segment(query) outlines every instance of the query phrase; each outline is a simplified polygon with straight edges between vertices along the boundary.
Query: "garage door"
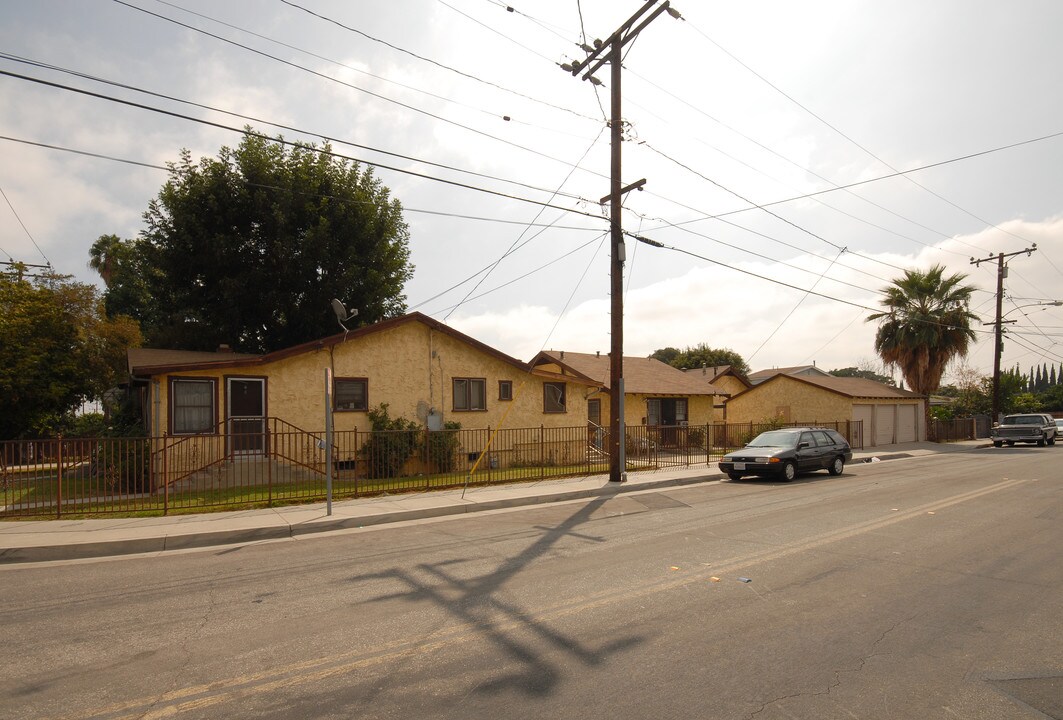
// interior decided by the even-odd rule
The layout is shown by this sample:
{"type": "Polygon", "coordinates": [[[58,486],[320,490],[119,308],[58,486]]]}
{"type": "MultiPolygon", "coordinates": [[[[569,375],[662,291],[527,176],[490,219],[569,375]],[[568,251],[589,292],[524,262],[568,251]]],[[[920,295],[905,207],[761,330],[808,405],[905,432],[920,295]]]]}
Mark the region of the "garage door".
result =
{"type": "Polygon", "coordinates": [[[874,429],[875,445],[887,445],[895,442],[895,405],[874,405],[875,415],[874,429]]]}
{"type": "Polygon", "coordinates": [[[914,442],[918,439],[917,432],[917,405],[897,405],[897,443],[914,442]]]}
{"type": "Polygon", "coordinates": [[[873,425],[873,406],[853,404],[853,419],[854,423],[859,423],[861,435],[858,442],[855,437],[853,444],[857,447],[867,447],[874,444],[874,437],[872,433],[873,425]]]}

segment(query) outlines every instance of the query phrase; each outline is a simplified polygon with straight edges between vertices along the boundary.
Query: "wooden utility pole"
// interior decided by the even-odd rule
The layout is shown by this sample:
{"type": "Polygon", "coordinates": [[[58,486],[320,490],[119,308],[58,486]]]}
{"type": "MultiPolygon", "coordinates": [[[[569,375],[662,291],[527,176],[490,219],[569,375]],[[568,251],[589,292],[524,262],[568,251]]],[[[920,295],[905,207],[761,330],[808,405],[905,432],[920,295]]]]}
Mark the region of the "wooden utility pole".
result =
{"type": "Polygon", "coordinates": [[[599,86],[601,82],[592,75],[607,62],[611,64],[610,85],[610,118],[611,142],[610,187],[611,267],[610,275],[611,309],[609,440],[610,460],[609,482],[622,482],[626,480],[624,409],[623,346],[623,271],[625,252],[621,219],[623,194],[644,184],[645,179],[624,189],[621,178],[621,144],[623,140],[623,122],[621,112],[621,90],[622,48],[636,37],[639,32],[663,12],[667,11],[675,18],[681,17],[666,0],[633,30],[635,23],[659,1],[646,0],[641,8],[618,28],[605,42],[595,41],[594,47],[584,46],[589,55],[584,62],[575,61],[560,67],[575,76],[583,72],[582,79],[599,86]]]}
{"type": "Polygon", "coordinates": [[[1002,315],[1004,293],[1003,282],[1007,275],[1007,267],[1004,262],[1004,258],[1025,254],[1029,257],[1037,248],[1035,242],[1030,248],[1010,253],[999,253],[995,256],[979,259],[971,258],[971,264],[978,266],[983,262],[997,261],[996,318],[993,323],[984,323],[995,325],[994,371],[992,381],[992,423],[999,422],[1001,405],[1000,388],[1000,366],[1003,348],[1003,324],[1010,321],[1004,321],[1002,315]]]}

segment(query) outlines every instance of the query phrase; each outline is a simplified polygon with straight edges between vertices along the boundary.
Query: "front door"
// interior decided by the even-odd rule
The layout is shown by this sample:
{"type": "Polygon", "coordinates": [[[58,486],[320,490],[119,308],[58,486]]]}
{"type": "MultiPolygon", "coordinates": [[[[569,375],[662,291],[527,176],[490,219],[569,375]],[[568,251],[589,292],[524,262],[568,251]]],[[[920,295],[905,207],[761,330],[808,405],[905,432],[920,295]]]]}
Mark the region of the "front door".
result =
{"type": "Polygon", "coordinates": [[[230,453],[234,455],[254,455],[263,454],[266,450],[266,420],[265,416],[266,380],[262,378],[227,378],[227,429],[230,453]]]}

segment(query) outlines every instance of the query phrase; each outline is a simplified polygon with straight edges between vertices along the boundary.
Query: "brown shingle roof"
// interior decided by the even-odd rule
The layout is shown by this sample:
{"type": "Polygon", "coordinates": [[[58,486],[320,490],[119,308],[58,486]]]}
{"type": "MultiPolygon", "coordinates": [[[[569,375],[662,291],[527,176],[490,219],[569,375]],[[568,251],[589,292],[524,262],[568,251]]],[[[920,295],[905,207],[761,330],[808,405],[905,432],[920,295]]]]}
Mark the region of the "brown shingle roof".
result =
{"type": "MultiPolygon", "coordinates": [[[[623,364],[625,394],[670,395],[716,395],[721,393],[699,376],[691,375],[653,358],[624,357],[623,364]]],[[[607,387],[610,382],[610,356],[564,351],[543,351],[530,363],[534,365],[553,363],[607,387]]]]}
{"type": "Polygon", "coordinates": [[[130,373],[135,375],[140,368],[160,366],[176,366],[251,360],[259,358],[259,355],[227,352],[194,351],[142,348],[133,348],[128,350],[127,355],[128,369],[130,373]]]}
{"type": "Polygon", "coordinates": [[[130,372],[135,375],[144,375],[231,365],[243,366],[267,363],[356,339],[410,322],[419,322],[439,332],[446,334],[483,352],[526,372],[531,369],[527,364],[419,312],[413,312],[402,316],[381,321],[375,324],[272,352],[265,355],[145,349],[130,350],[128,356],[130,372]]]}
{"type": "Polygon", "coordinates": [[[919,394],[863,378],[780,375],[776,376],[757,385],[753,388],[740,394],[745,395],[778,380],[781,376],[793,381],[806,383],[818,386],[830,391],[852,398],[883,399],[904,399],[923,398],[919,394]]]}

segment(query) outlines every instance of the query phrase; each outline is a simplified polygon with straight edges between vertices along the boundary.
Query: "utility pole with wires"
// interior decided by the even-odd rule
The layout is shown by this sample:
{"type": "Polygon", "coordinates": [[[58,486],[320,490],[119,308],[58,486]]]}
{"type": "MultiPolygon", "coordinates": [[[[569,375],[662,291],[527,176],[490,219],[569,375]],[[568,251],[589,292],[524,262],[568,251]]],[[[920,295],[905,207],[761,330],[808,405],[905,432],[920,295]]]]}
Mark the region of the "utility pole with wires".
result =
{"type": "Polygon", "coordinates": [[[610,115],[609,124],[611,132],[610,203],[611,250],[610,279],[611,306],[609,447],[610,451],[610,482],[626,482],[623,357],[623,271],[625,251],[621,218],[623,194],[645,185],[645,179],[623,188],[621,177],[621,144],[623,140],[623,122],[621,114],[621,86],[622,48],[636,38],[637,34],[664,11],[678,19],[682,16],[666,0],[636,26],[639,21],[660,0],[645,0],[641,8],[604,41],[594,40],[594,47],[585,44],[580,47],[589,54],[585,60],[561,65],[562,69],[597,86],[603,83],[592,75],[606,63],[610,63],[610,115]]]}
{"type": "Polygon", "coordinates": [[[979,267],[982,262],[997,260],[996,318],[994,322],[983,324],[995,326],[994,368],[992,382],[992,422],[999,422],[1001,406],[1000,387],[1000,369],[1003,347],[1003,325],[1007,322],[1015,322],[1014,320],[1004,321],[1002,315],[1004,291],[1003,283],[1007,275],[1008,268],[1004,261],[1005,258],[1024,254],[1029,256],[1038,248],[1034,242],[1031,247],[1023,250],[1010,253],[1000,253],[979,259],[971,258],[970,263],[979,267]]]}

